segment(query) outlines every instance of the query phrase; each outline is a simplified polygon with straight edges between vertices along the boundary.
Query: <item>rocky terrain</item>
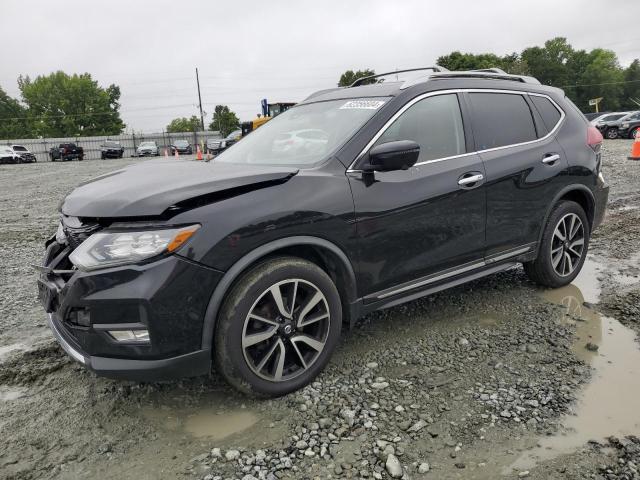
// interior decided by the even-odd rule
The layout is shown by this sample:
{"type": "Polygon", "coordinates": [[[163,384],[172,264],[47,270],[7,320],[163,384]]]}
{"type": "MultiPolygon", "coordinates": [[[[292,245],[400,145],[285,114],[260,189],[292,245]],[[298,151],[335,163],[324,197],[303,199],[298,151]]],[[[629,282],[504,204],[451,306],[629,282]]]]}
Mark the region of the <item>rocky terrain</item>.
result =
{"type": "Polygon", "coordinates": [[[0,478],[21,479],[43,478],[234,479],[378,478],[437,479],[553,478],[637,479],[640,462],[640,417],[620,407],[620,416],[601,405],[606,433],[580,433],[594,384],[633,398],[633,386],[600,371],[609,360],[613,368],[627,370],[634,365],[636,350],[614,359],[607,338],[633,338],[633,330],[640,331],[639,309],[640,291],[640,163],[626,160],[631,142],[622,140],[605,142],[604,174],[612,186],[609,216],[594,236],[588,263],[574,284],[559,291],[544,291],[528,281],[520,268],[365,317],[344,337],[331,363],[311,386],[281,399],[257,400],[233,392],[216,375],[168,383],[145,384],[113,381],[95,377],[68,359],[52,340],[37,302],[31,263],[37,263],[44,238],[55,230],[57,203],[67,190],[86,179],[132,162],[118,161],[3,166],[0,170],[0,291],[0,478]]]}

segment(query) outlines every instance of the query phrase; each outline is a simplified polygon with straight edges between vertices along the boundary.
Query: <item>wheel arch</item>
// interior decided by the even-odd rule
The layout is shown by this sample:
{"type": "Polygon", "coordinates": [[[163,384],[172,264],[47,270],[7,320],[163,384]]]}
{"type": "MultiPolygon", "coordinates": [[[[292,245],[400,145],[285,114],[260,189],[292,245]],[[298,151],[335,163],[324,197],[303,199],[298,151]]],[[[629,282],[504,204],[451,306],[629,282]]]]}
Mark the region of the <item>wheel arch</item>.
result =
{"type": "Polygon", "coordinates": [[[558,192],[548,207],[540,227],[538,238],[538,245],[540,245],[544,231],[544,228],[555,206],[562,200],[569,200],[578,203],[585,211],[589,224],[590,232],[592,228],[595,216],[595,207],[596,203],[594,195],[589,188],[582,184],[573,184],[565,187],[558,192]]]}
{"type": "Polygon", "coordinates": [[[202,349],[208,349],[212,348],[219,310],[227,294],[241,275],[254,265],[269,258],[285,255],[294,256],[308,260],[322,268],[332,279],[336,285],[342,301],[343,322],[351,324],[355,315],[355,310],[352,306],[356,304],[357,294],[355,273],[352,265],[347,256],[342,249],[333,243],[323,238],[311,236],[294,236],[276,240],[263,245],[251,251],[235,262],[229,270],[225,273],[213,292],[205,313],[202,337],[202,349]]]}

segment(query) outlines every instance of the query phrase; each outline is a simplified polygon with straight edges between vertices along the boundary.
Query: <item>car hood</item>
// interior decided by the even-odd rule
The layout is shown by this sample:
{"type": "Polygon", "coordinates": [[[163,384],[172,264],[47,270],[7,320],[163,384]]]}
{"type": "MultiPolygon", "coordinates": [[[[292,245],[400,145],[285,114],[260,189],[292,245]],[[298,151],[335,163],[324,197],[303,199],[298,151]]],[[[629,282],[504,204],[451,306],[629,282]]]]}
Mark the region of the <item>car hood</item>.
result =
{"type": "Polygon", "coordinates": [[[156,160],[127,167],[93,179],[81,185],[74,190],[63,200],[60,209],[63,214],[71,216],[105,218],[151,216],[161,216],[168,208],[178,206],[191,200],[200,198],[215,201],[225,198],[225,193],[231,196],[246,191],[248,187],[262,188],[270,184],[284,182],[297,173],[299,169],[292,167],[275,167],[173,160],[163,161],[156,160]]]}

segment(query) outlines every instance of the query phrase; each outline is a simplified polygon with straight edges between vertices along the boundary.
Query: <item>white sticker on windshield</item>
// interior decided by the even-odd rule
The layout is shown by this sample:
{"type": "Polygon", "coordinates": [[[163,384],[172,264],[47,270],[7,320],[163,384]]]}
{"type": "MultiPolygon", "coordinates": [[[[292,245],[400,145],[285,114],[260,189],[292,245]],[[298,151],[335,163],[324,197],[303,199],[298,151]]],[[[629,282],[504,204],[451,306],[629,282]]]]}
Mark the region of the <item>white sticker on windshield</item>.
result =
{"type": "Polygon", "coordinates": [[[381,100],[351,100],[342,105],[339,109],[372,109],[374,110],[379,108],[386,102],[381,100]]]}

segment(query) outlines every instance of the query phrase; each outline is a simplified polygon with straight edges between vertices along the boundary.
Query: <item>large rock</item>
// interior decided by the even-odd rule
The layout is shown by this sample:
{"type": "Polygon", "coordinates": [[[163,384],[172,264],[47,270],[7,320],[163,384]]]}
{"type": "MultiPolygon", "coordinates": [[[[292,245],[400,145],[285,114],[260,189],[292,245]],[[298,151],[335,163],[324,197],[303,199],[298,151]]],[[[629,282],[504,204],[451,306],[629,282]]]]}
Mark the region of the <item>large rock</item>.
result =
{"type": "Polygon", "coordinates": [[[401,478],[403,475],[403,471],[402,466],[400,462],[397,457],[393,454],[389,454],[386,461],[386,469],[389,474],[392,478],[401,478]]]}

